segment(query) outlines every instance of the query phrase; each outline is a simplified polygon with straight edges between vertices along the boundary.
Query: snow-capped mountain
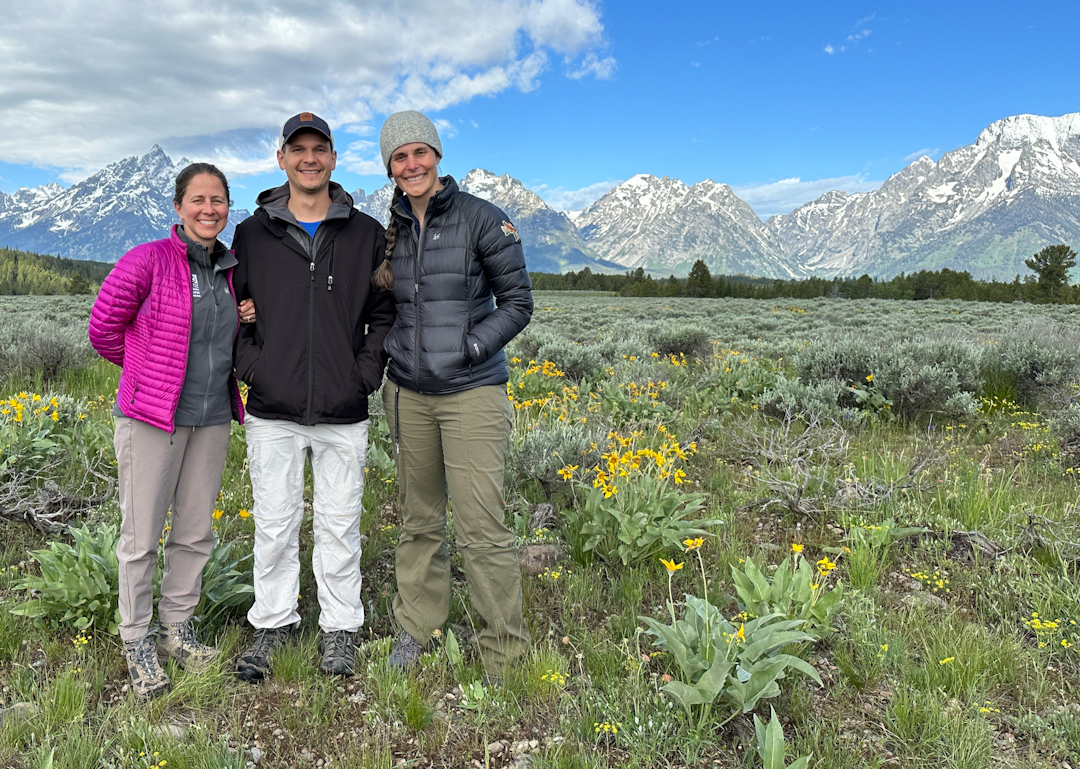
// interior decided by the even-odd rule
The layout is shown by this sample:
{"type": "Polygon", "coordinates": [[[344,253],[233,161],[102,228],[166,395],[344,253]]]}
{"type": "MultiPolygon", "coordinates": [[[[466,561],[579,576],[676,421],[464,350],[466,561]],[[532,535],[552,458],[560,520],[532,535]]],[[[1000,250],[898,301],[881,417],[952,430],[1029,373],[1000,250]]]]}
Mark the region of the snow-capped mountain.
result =
{"type": "Polygon", "coordinates": [[[389,222],[389,208],[395,186],[392,181],[369,195],[365,193],[363,189],[359,189],[352,193],[354,201],[354,207],[378,220],[385,227],[389,222]]]}
{"type": "MultiPolygon", "coordinates": [[[[588,267],[595,272],[620,272],[624,269],[619,265],[598,259],[584,242],[574,225],[564,213],[554,210],[536,194],[528,189],[518,180],[506,175],[498,176],[484,169],[474,169],[459,183],[462,190],[493,203],[507,215],[519,233],[529,270],[535,272],[558,273],[581,270],[588,267]]],[[[379,220],[385,226],[389,219],[389,206],[394,187],[392,182],[368,195],[361,189],[352,193],[357,208],[379,220]]]]}
{"type": "Polygon", "coordinates": [[[1021,114],[994,123],[980,133],[975,143],[945,154],[937,163],[924,156],[888,179],[877,191],[849,195],[832,191],[792,212],[770,219],[766,226],[782,242],[785,254],[815,272],[827,274],[887,276],[924,269],[966,270],[981,278],[1008,278],[1029,272],[1022,262],[1046,245],[1061,243],[1080,245],[1080,112],[1055,118],[1021,114]]]}
{"type": "Polygon", "coordinates": [[[535,193],[528,189],[518,180],[506,175],[499,176],[482,169],[474,169],[468,173],[462,183],[462,188],[471,194],[491,202],[500,208],[510,218],[520,235],[529,269],[536,272],[557,273],[581,270],[588,266],[593,272],[615,273],[624,271],[622,266],[599,258],[585,242],[572,221],[563,213],[553,209],[535,193]]]}
{"type": "MultiPolygon", "coordinates": [[[[68,258],[114,262],[128,250],[137,244],[166,237],[169,228],[177,219],[172,200],[176,175],[190,161],[183,159],[174,164],[156,144],[144,157],[130,157],[112,164],[85,180],[65,190],[59,184],[49,184],[33,189],[24,188],[0,201],[0,245],[41,253],[59,254],[68,258]]],[[[222,236],[222,242],[231,242],[235,224],[249,214],[244,209],[230,212],[230,222],[222,236]]]]}
{"type": "Polygon", "coordinates": [[[749,206],[735,195],[728,186],[707,180],[689,187],[678,179],[639,174],[613,188],[573,220],[585,240],[597,254],[626,268],[637,268],[686,275],[696,260],[701,258],[713,273],[734,274],[739,273],[781,278],[797,277],[804,273],[797,263],[785,257],[779,239],[768,230],[749,206]]]}
{"type": "MultiPolygon", "coordinates": [[[[696,259],[702,259],[714,274],[744,274],[788,278],[811,274],[888,276],[925,269],[968,270],[976,277],[1007,279],[1029,272],[1022,262],[1047,245],[1065,243],[1080,249],[1080,113],[1056,117],[1021,115],[995,122],[980,133],[975,143],[948,153],[936,162],[924,156],[892,176],[876,191],[852,194],[834,191],[764,224],[727,186],[708,180],[689,186],[677,179],[638,175],[615,187],[585,210],[570,215],[554,210],[518,180],[476,168],[462,180],[462,188],[499,206],[518,228],[531,271],[564,272],[588,267],[595,272],[620,272],[641,267],[659,274],[686,275],[696,259]]],[[[163,237],[176,218],[171,201],[175,176],[188,161],[173,163],[157,145],[146,156],[122,159],[66,190],[56,183],[0,195],[0,245],[76,258],[114,261],[135,244],[163,237]]],[[[386,224],[393,183],[366,195],[362,189],[352,193],[357,208],[386,224]]],[[[230,243],[235,225],[249,213],[234,209],[222,239],[230,243]]]]}

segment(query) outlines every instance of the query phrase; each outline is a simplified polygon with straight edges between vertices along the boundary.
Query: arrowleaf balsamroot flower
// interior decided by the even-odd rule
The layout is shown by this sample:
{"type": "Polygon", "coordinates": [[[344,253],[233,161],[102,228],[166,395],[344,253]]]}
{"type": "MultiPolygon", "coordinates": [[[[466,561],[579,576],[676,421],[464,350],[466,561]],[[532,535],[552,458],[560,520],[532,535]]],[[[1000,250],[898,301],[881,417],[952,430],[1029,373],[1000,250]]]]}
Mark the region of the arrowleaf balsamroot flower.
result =
{"type": "Polygon", "coordinates": [[[705,540],[702,537],[687,539],[682,542],[686,548],[687,552],[697,549],[703,546],[705,540]]]}
{"type": "Polygon", "coordinates": [[[683,568],[684,564],[682,563],[675,563],[673,559],[669,560],[661,558],[660,560],[662,564],[666,567],[669,573],[673,573],[683,568]]]}

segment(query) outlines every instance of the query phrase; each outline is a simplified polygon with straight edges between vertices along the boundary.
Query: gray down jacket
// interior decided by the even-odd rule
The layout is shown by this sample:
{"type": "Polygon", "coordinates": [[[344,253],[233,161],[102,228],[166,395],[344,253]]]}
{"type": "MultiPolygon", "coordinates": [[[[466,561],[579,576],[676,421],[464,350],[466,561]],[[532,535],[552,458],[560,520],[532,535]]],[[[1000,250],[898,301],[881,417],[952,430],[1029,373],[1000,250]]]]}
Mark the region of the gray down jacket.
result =
{"type": "Polygon", "coordinates": [[[384,343],[390,358],[388,378],[398,385],[424,394],[446,394],[509,381],[503,347],[529,323],[533,308],[531,286],[518,233],[503,212],[490,203],[461,191],[451,176],[441,177],[443,188],[430,199],[420,234],[405,197],[399,198],[391,209],[398,231],[391,261],[394,278],[395,322],[384,343]]]}

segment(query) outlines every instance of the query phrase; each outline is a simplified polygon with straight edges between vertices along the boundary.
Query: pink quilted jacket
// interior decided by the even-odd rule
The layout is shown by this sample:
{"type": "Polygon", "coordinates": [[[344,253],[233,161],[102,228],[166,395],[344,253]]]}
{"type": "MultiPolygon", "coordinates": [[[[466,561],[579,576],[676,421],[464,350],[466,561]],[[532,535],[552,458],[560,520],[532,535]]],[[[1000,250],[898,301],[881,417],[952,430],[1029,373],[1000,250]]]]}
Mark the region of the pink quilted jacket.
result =
{"type": "MultiPolygon", "coordinates": [[[[169,238],[137,246],[122,257],[104,281],[92,309],[89,327],[90,342],[101,357],[123,368],[116,398],[119,408],[125,415],[170,432],[175,431],[174,418],[186,372],[192,310],[191,279],[186,246],[177,234],[175,224],[169,238]]],[[[243,408],[235,379],[229,377],[234,418],[243,423],[243,408]]],[[[230,269],[226,275],[232,295],[232,277],[230,269]]]]}

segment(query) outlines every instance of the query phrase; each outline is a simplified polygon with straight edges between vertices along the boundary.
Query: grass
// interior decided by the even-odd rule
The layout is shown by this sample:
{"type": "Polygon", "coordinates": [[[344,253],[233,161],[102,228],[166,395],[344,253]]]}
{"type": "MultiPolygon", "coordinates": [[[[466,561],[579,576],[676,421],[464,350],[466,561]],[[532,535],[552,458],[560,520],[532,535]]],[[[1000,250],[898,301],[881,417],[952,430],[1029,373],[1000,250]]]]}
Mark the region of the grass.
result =
{"type": "MultiPolygon", "coordinates": [[[[806,302],[800,316],[759,303],[643,301],[589,298],[590,325],[578,297],[545,296],[530,331],[553,350],[578,342],[611,368],[591,375],[578,406],[563,396],[518,410],[517,434],[554,429],[585,416],[578,448],[613,429],[663,440],[659,425],[698,449],[686,462],[687,484],[709,496],[702,517],[721,519],[702,547],[710,598],[728,618],[739,613],[730,568],[751,559],[768,574],[799,543],[810,563],[828,557],[846,590],[829,638],[794,648],[820,672],[823,688],[795,675],[780,681],[781,695],[761,702],[759,715],[774,707],[784,726],[789,758],[811,754],[810,767],[1047,767],[1080,760],[1080,596],[1077,484],[1046,426],[1050,400],[1014,404],[1018,389],[993,365],[986,386],[998,399],[970,419],[898,422],[862,416],[849,422],[839,453],[776,461],[750,449],[747,437],[778,434],[756,407],[756,395],[808,335],[834,328],[858,331],[873,317],[885,325],[932,327],[936,313],[947,309],[950,329],[965,321],[973,335],[1007,335],[1000,316],[977,305],[806,302]],[[647,348],[629,349],[659,324],[707,325],[726,352],[702,363],[651,357],[647,348]],[[998,556],[977,552],[950,535],[977,530],[1002,548],[998,556]],[[806,470],[812,477],[799,507],[778,502],[806,470]],[[880,533],[887,527],[922,527],[928,533],[901,537],[880,533]],[[633,398],[660,380],[667,384],[654,402],[633,398]],[[933,458],[911,476],[915,462],[933,458]]],[[[221,650],[221,660],[198,676],[167,665],[174,689],[153,703],[139,703],[125,689],[127,675],[116,639],[100,631],[81,645],[70,627],[37,626],[6,611],[24,599],[16,581],[36,567],[27,554],[50,540],[21,521],[0,516],[0,710],[25,703],[27,717],[6,716],[0,730],[0,767],[140,767],[241,768],[260,755],[257,767],[509,766],[527,752],[534,767],[715,767],[756,768],[751,717],[717,712],[701,729],[662,688],[679,667],[645,636],[639,615],[667,616],[668,573],[660,563],[608,564],[581,551],[580,537],[564,523],[581,494],[534,458],[507,472],[508,513],[523,541],[555,542],[571,555],[552,572],[523,576],[524,605],[534,644],[498,687],[482,686],[483,670],[468,640],[473,621],[458,554],[452,550],[454,589],[450,621],[466,658],[456,667],[437,646],[406,674],[385,666],[393,635],[394,548],[400,523],[392,465],[368,465],[362,521],[365,624],[359,638],[355,679],[329,679],[318,672],[318,604],[310,570],[310,517],[302,530],[301,627],[273,660],[274,677],[256,687],[236,680],[231,665],[252,638],[241,607],[212,616],[197,631],[221,650]],[[531,506],[550,498],[557,516],[542,536],[528,529],[531,506]]],[[[101,403],[71,445],[108,447],[109,401],[117,369],[97,361],[48,383],[29,373],[6,383],[7,390],[65,394],[101,403]]],[[[234,556],[250,552],[253,529],[243,430],[233,429],[216,526],[218,537],[237,542],[234,556]]],[[[664,556],[688,563],[671,577],[673,596],[702,593],[695,560],[673,549],[664,556]]],[[[88,512],[90,523],[116,520],[115,503],[88,512]]]]}

